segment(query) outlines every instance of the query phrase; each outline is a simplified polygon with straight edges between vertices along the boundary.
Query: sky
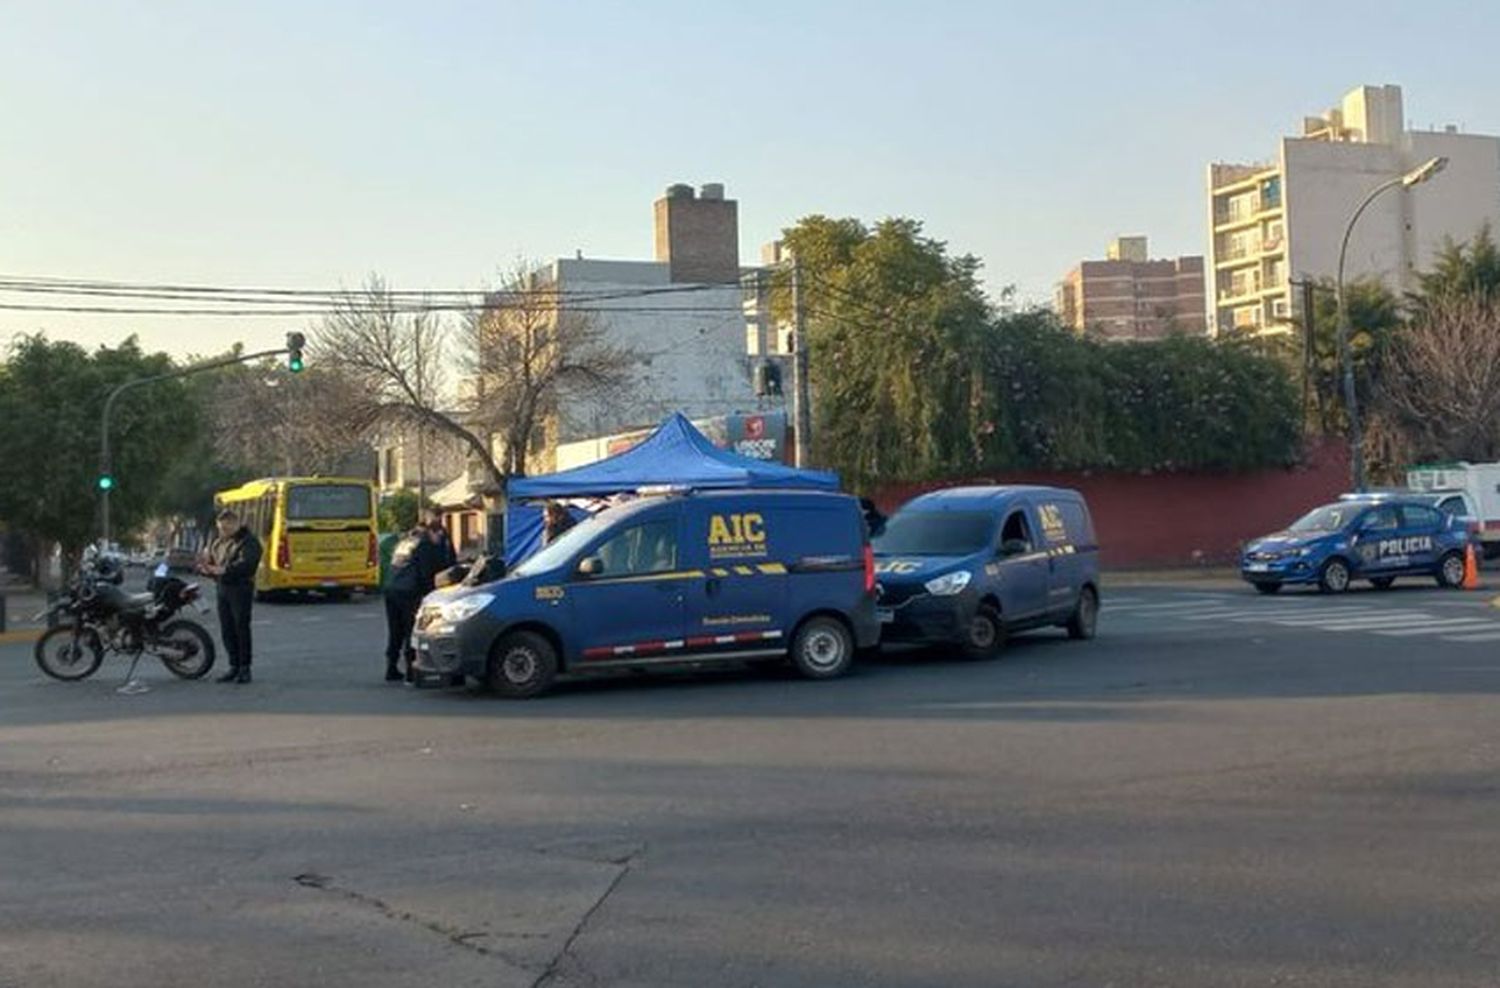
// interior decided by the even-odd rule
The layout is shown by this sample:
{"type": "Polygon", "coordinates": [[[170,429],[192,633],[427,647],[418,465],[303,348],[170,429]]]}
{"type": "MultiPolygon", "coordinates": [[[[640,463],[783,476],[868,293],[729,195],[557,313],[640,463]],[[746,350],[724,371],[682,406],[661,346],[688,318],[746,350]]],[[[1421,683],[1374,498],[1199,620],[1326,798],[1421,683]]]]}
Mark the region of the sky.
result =
{"type": "MultiPolygon", "coordinates": [[[[1121,234],[1147,234],[1158,257],[1205,250],[1205,164],[1271,158],[1277,139],[1360,83],[1402,84],[1410,123],[1500,134],[1496,0],[1385,2],[1030,2],[665,2],[283,2],[0,0],[0,276],[318,288],[354,287],[376,272],[398,289],[478,289],[523,257],[651,258],[651,202],[672,182],[723,182],[739,204],[742,261],[803,215],[917,218],[953,251],[978,255],[991,290],[1015,283],[1023,299],[1046,302],[1065,270],[1121,234]]],[[[183,356],[279,342],[288,320],[99,316],[0,311],[0,339],[37,331],[94,346],[137,334],[147,347],[183,356]]]]}

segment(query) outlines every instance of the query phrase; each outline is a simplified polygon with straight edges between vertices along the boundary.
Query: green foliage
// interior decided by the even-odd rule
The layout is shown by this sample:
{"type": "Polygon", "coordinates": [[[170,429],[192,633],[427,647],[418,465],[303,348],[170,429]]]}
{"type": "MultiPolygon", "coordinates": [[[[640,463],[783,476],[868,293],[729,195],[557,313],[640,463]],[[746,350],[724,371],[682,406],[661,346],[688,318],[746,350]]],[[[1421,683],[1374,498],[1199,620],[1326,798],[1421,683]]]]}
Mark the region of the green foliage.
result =
{"type": "MultiPolygon", "coordinates": [[[[116,348],[101,348],[91,353],[72,343],[50,342],[41,335],[18,339],[0,373],[0,461],[7,465],[0,479],[0,513],[14,528],[42,541],[59,543],[67,554],[76,553],[96,535],[100,416],[107,393],[119,382],[171,370],[171,361],[165,355],[144,355],[133,337],[116,348]]],[[[162,492],[165,469],[195,437],[196,414],[181,383],[167,380],[121,396],[114,409],[111,433],[115,486],[110,495],[112,517],[119,532],[128,532],[144,523],[156,509],[162,492]]]]}
{"type": "Polygon", "coordinates": [[[380,532],[406,533],[417,525],[420,511],[422,505],[418,494],[415,490],[401,489],[382,498],[378,511],[380,532]]]}
{"type": "Polygon", "coordinates": [[[1416,307],[1421,311],[1426,301],[1457,297],[1473,297],[1493,299],[1500,295],[1500,251],[1493,238],[1490,226],[1486,222],[1469,244],[1458,244],[1449,239],[1435,261],[1433,268],[1419,277],[1420,293],[1414,301],[1416,307]]]}
{"type": "Polygon", "coordinates": [[[1245,469],[1294,461],[1299,447],[1298,400],[1291,379],[1279,363],[1244,346],[1183,338],[1133,345],[1108,345],[1079,337],[1058,326],[1050,313],[1024,312],[997,317],[978,284],[979,263],[971,256],[950,256],[944,243],[923,237],[919,223],[898,218],[867,227],[855,220],[813,216],[784,233],[800,263],[815,390],[815,443],[818,457],[857,485],[1019,469],[1124,470],[1245,469]]]}

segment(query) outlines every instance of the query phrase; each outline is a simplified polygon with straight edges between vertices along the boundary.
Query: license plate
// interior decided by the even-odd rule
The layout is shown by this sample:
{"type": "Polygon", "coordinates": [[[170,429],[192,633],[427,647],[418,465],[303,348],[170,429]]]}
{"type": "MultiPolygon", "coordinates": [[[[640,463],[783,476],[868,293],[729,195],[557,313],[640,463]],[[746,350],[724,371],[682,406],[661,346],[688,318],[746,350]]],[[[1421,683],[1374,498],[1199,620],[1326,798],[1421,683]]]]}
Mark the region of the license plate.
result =
{"type": "Polygon", "coordinates": [[[894,619],[894,610],[885,608],[878,608],[876,614],[878,621],[883,624],[893,623],[894,619]]]}
{"type": "Polygon", "coordinates": [[[1247,571],[1252,572],[1265,572],[1269,571],[1269,564],[1265,563],[1249,563],[1246,567],[1247,571]]]}

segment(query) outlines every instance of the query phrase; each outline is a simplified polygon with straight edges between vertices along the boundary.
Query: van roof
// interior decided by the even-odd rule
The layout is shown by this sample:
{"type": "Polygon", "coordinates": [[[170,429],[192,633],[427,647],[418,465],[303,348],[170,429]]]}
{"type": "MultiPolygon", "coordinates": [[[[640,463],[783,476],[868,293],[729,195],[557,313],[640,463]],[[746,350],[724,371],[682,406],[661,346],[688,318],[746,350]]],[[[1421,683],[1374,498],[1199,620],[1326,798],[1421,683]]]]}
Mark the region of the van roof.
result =
{"type": "Polygon", "coordinates": [[[963,507],[980,508],[989,508],[1022,494],[1036,494],[1058,498],[1079,499],[1080,495],[1075,490],[1039,485],[972,485],[941,489],[923,494],[911,500],[905,507],[918,507],[930,509],[950,509],[963,507]]]}

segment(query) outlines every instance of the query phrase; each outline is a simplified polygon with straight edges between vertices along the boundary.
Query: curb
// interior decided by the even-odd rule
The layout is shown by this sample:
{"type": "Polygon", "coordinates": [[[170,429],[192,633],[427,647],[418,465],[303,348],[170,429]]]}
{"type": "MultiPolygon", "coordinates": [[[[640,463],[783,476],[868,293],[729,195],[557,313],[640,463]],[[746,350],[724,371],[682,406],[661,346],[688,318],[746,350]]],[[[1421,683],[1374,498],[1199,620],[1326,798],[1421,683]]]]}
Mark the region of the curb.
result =
{"type": "Polygon", "coordinates": [[[47,629],[43,628],[25,629],[4,632],[0,632],[0,644],[21,643],[30,643],[40,639],[47,629]]]}

